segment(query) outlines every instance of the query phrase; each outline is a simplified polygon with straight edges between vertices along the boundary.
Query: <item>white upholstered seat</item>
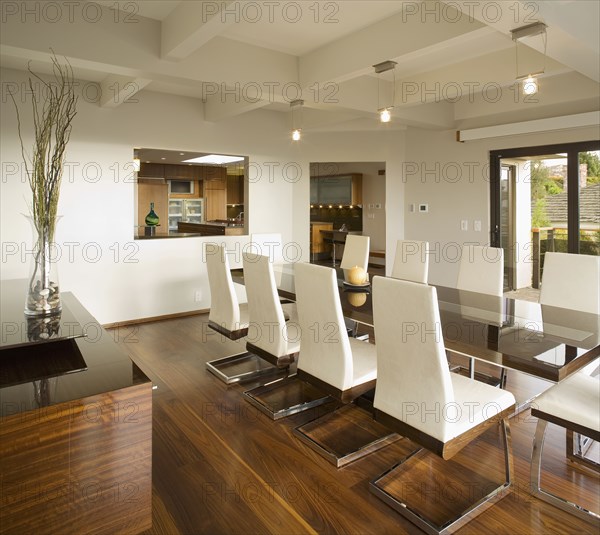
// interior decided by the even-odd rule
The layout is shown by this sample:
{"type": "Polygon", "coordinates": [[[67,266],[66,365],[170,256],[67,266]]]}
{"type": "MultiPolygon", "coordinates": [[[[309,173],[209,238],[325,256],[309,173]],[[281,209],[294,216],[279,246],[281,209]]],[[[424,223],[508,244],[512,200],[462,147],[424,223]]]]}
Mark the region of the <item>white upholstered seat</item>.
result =
{"type": "MultiPolygon", "coordinates": [[[[349,404],[363,394],[374,388],[377,375],[377,359],[375,345],[348,337],[345,327],[335,270],[331,268],[309,264],[296,264],[295,269],[295,281],[299,320],[302,334],[300,355],[298,362],[298,378],[315,386],[345,404],[349,404]]],[[[373,421],[369,414],[367,423],[361,424],[354,430],[340,429],[348,427],[348,421],[342,410],[354,411],[355,415],[363,409],[348,406],[296,428],[294,432],[302,441],[322,455],[337,467],[343,466],[377,450],[398,439],[398,435],[373,421]],[[364,432],[363,426],[369,425],[375,431],[367,436],[366,443],[357,445],[355,436],[352,440],[337,438],[344,432],[352,435],[356,432],[364,432]],[[332,432],[318,431],[331,425],[332,432]],[[348,450],[348,443],[353,445],[348,450]],[[316,435],[311,433],[316,429],[316,435]]]]}
{"type": "Polygon", "coordinates": [[[346,401],[345,392],[362,384],[371,383],[369,388],[373,388],[377,373],[375,346],[355,339],[350,339],[346,332],[339,296],[335,269],[309,264],[296,264],[295,269],[295,282],[299,321],[302,334],[302,347],[298,365],[298,373],[300,377],[316,378],[334,388],[331,394],[338,392],[338,397],[346,401]]]}
{"type": "Polygon", "coordinates": [[[402,240],[398,240],[396,250],[393,267],[391,275],[393,278],[405,280],[427,284],[428,280],[429,254],[428,250],[429,246],[428,242],[420,241],[402,240]]]}
{"type": "Polygon", "coordinates": [[[457,285],[457,289],[492,295],[501,296],[503,292],[503,272],[504,268],[503,249],[494,247],[466,245],[462,248],[457,285]]]}
{"type": "MultiPolygon", "coordinates": [[[[462,247],[457,284],[457,288],[461,290],[480,293],[499,297],[503,295],[504,265],[504,252],[502,248],[483,246],[466,245],[462,247]]],[[[470,359],[470,377],[475,378],[475,364],[474,359],[470,359]]],[[[503,368],[500,380],[500,386],[503,386],[505,379],[505,372],[503,368]]],[[[461,302],[461,305],[469,306],[461,302]]]]}
{"type": "Polygon", "coordinates": [[[586,255],[551,252],[547,252],[545,256],[542,282],[539,301],[544,305],[571,309],[594,314],[600,314],[600,257],[586,255]]]}
{"type": "MultiPolygon", "coordinates": [[[[538,422],[533,442],[530,478],[533,495],[559,508],[595,524],[597,531],[600,527],[600,511],[593,512],[542,489],[540,484],[541,474],[542,453],[546,427],[549,422],[558,425],[567,429],[567,433],[572,432],[580,433],[592,440],[600,441],[600,378],[590,376],[583,370],[574,374],[553,386],[536,398],[532,405],[531,416],[538,417],[538,422]]],[[[571,460],[577,462],[600,472],[600,464],[588,458],[580,457],[578,453],[575,457],[568,455],[571,460]]]]}
{"type": "Polygon", "coordinates": [[[276,264],[280,264],[285,263],[282,236],[280,233],[263,233],[259,234],[252,234],[250,237],[250,247],[248,252],[268,257],[270,262],[276,264]]]}
{"type": "Polygon", "coordinates": [[[344,250],[340,264],[340,268],[344,270],[344,277],[347,281],[347,274],[350,269],[357,266],[362,268],[367,272],[370,246],[370,240],[369,236],[365,236],[352,234],[348,234],[345,241],[344,250]]]}
{"type": "MultiPolygon", "coordinates": [[[[500,498],[504,490],[510,486],[512,459],[508,431],[508,416],[515,408],[515,398],[511,393],[450,373],[447,364],[438,306],[436,289],[423,284],[375,276],[373,284],[373,305],[378,373],[374,402],[376,419],[445,459],[449,459],[485,430],[501,421],[505,454],[506,482],[488,495],[487,505],[500,498]]],[[[395,499],[379,483],[380,477],[371,483],[371,490],[402,514],[430,533],[455,529],[486,508],[480,501],[459,516],[451,519],[441,526],[435,525],[412,511],[410,506],[395,499]]]]}
{"type": "Polygon", "coordinates": [[[240,338],[246,334],[248,326],[248,310],[246,304],[240,305],[233,285],[228,258],[225,248],[214,243],[205,243],[204,247],[211,297],[211,306],[209,314],[209,325],[213,328],[233,339],[240,338]]]}
{"type": "Polygon", "coordinates": [[[249,327],[247,339],[247,349],[278,366],[286,366],[293,362],[300,347],[300,336],[298,325],[294,320],[295,316],[295,304],[286,305],[286,310],[290,317],[290,321],[286,322],[283,308],[278,296],[272,264],[267,256],[243,253],[243,262],[245,283],[248,301],[249,320],[249,327]]]}
{"type": "MultiPolygon", "coordinates": [[[[204,257],[206,261],[211,297],[211,305],[208,326],[215,331],[232,340],[237,340],[248,335],[249,318],[247,304],[239,304],[234,288],[226,248],[213,243],[204,243],[204,257]]],[[[228,384],[250,379],[270,371],[261,362],[259,358],[246,352],[240,353],[212,360],[206,363],[206,369],[228,384]]]]}

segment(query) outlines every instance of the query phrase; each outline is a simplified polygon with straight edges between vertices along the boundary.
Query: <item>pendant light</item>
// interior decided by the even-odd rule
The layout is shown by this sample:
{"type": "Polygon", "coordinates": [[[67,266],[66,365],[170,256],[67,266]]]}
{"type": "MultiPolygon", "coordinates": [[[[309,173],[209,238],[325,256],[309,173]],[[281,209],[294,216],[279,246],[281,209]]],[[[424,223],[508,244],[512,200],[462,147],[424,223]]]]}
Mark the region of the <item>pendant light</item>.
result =
{"type": "Polygon", "coordinates": [[[391,111],[394,106],[396,88],[395,67],[398,63],[388,60],[381,63],[374,65],[373,66],[378,79],[378,111],[381,123],[389,123],[391,119],[391,111]],[[381,73],[393,70],[393,89],[392,98],[388,100],[388,105],[381,106],[380,85],[381,87],[381,73]]]}
{"type": "Polygon", "coordinates": [[[301,125],[302,123],[301,118],[296,117],[296,115],[301,113],[301,108],[305,102],[300,99],[290,102],[290,106],[292,114],[292,141],[300,141],[302,132],[301,125]],[[295,112],[296,108],[298,110],[295,112]]]}
{"type": "Polygon", "coordinates": [[[522,88],[523,94],[528,96],[536,94],[539,88],[536,76],[544,73],[546,65],[547,39],[546,24],[539,22],[536,22],[511,30],[512,39],[515,43],[516,71],[516,80],[523,83],[522,88]],[[536,36],[541,35],[542,37],[544,50],[543,55],[544,56],[542,69],[535,72],[530,71],[526,74],[521,74],[519,63],[519,41],[526,38],[536,36]]]}

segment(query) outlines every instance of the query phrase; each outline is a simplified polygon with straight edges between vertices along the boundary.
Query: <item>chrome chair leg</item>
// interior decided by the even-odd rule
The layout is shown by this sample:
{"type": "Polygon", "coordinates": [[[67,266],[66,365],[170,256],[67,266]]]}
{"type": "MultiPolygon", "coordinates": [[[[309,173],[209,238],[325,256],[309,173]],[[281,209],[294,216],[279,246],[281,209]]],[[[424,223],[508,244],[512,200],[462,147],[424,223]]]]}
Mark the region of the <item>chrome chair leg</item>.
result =
{"type": "Polygon", "coordinates": [[[370,483],[370,491],[398,512],[430,535],[446,535],[454,532],[485,511],[505,496],[507,491],[511,485],[514,472],[514,464],[512,452],[512,442],[509,423],[507,419],[503,419],[501,424],[502,428],[502,438],[504,453],[505,475],[505,482],[480,499],[458,515],[442,525],[437,525],[427,519],[405,503],[399,501],[377,484],[390,473],[395,470],[424,449],[420,448],[411,453],[395,466],[378,477],[370,483]]]}
{"type": "Polygon", "coordinates": [[[532,495],[562,510],[572,514],[581,519],[591,522],[600,528],[600,514],[588,510],[583,507],[568,501],[541,488],[541,467],[543,446],[545,437],[545,433],[548,422],[539,418],[533,441],[530,475],[530,482],[532,495]]]}

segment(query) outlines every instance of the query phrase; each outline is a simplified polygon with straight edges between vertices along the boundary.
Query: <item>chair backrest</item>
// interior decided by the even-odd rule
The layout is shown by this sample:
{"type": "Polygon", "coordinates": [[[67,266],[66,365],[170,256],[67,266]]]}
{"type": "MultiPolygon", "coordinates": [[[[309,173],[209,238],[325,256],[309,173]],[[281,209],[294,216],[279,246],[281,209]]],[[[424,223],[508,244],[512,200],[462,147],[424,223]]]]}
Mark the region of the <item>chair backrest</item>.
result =
{"type": "Polygon", "coordinates": [[[353,364],[352,353],[345,326],[339,295],[335,270],[327,267],[304,263],[297,263],[294,268],[298,315],[301,332],[301,349],[298,362],[298,368],[341,390],[346,390],[352,386],[353,372],[353,364]]]}
{"type": "Polygon", "coordinates": [[[240,329],[240,312],[239,303],[235,292],[229,267],[229,263],[225,248],[214,243],[204,243],[204,255],[206,261],[211,297],[211,306],[209,316],[209,320],[230,331],[235,331],[240,329]]]}
{"type": "Polygon", "coordinates": [[[482,293],[499,296],[503,295],[503,280],[504,266],[503,249],[494,247],[466,245],[462,247],[457,286],[458,289],[482,293]]]}
{"type": "Polygon", "coordinates": [[[370,246],[370,237],[361,235],[347,234],[343,254],[340,266],[344,271],[346,278],[346,271],[356,266],[360,267],[367,271],[370,246]]]}
{"type": "Polygon", "coordinates": [[[284,263],[283,246],[282,237],[280,233],[267,233],[263,234],[252,234],[250,238],[250,252],[258,255],[267,256],[272,263],[279,264],[284,263]]]}
{"type": "Polygon", "coordinates": [[[454,401],[454,394],[442,336],[436,288],[428,285],[384,277],[375,277],[373,283],[373,306],[377,356],[377,381],[374,402],[375,408],[423,432],[442,440],[449,422],[444,417],[445,411],[454,401]]]}
{"type": "Polygon", "coordinates": [[[391,275],[393,278],[422,283],[427,284],[428,280],[429,254],[429,243],[422,241],[398,240],[393,267],[391,275]]]}
{"type": "Polygon", "coordinates": [[[600,256],[547,252],[545,256],[541,289],[539,303],[546,305],[571,309],[600,315],[600,256]]]}
{"type": "MultiPolygon", "coordinates": [[[[248,300],[249,328],[247,341],[276,357],[280,357],[288,354],[288,341],[292,336],[295,340],[298,336],[297,332],[291,332],[288,336],[288,330],[277,291],[272,264],[267,256],[243,253],[243,261],[245,285],[248,300]]],[[[297,329],[297,325],[293,326],[297,329]]]]}

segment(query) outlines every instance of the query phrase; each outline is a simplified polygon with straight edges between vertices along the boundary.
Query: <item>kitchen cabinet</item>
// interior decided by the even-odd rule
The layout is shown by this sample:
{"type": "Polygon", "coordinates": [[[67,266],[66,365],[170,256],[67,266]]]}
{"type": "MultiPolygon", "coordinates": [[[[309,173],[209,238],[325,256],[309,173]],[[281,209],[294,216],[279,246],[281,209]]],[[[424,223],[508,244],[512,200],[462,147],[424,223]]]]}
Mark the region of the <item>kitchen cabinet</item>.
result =
{"type": "Polygon", "coordinates": [[[244,204],[244,176],[228,175],[227,180],[227,205],[233,205],[244,204]]]}
{"type": "Polygon", "coordinates": [[[311,204],[336,205],[362,205],[362,174],[356,173],[342,175],[335,175],[323,177],[311,177],[311,183],[310,200],[311,204]]]}
{"type": "Polygon", "coordinates": [[[165,164],[149,163],[142,162],[140,165],[140,170],[138,173],[138,177],[159,178],[165,178],[165,164]]]}
{"type": "Polygon", "coordinates": [[[222,167],[204,167],[203,172],[204,190],[221,190],[225,191],[227,187],[227,173],[226,168],[222,167]]]}
{"type": "Polygon", "coordinates": [[[138,183],[137,195],[138,199],[138,209],[137,226],[145,226],[145,218],[150,210],[150,203],[154,203],[154,212],[158,215],[160,227],[166,230],[168,222],[168,185],[159,181],[152,181],[156,183],[149,181],[145,183],[138,183]]]}
{"type": "Polygon", "coordinates": [[[211,189],[205,187],[205,198],[206,202],[205,211],[205,221],[223,220],[227,220],[226,197],[226,189],[211,189]]]}
{"type": "Polygon", "coordinates": [[[328,257],[331,249],[331,245],[325,242],[321,230],[333,230],[333,223],[323,222],[311,222],[310,227],[310,253],[312,259],[319,259],[323,257],[328,257]]]}

